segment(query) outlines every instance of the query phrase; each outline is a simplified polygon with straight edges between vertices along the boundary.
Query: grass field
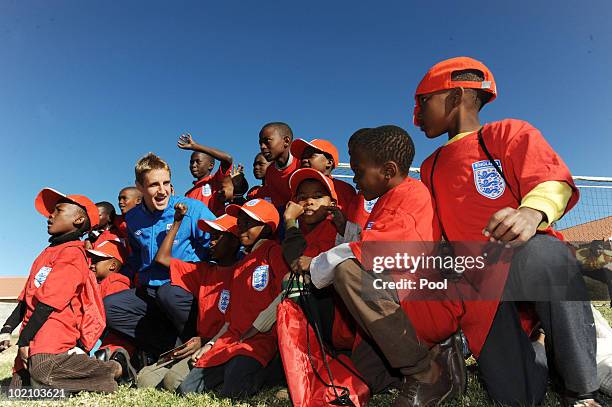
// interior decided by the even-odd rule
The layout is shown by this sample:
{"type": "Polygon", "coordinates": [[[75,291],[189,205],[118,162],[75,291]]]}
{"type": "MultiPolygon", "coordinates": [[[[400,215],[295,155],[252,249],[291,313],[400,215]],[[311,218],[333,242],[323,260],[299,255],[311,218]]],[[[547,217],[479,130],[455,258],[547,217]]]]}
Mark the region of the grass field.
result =
{"type": "MultiPolygon", "coordinates": [[[[178,407],[205,406],[216,407],[239,406],[290,406],[291,402],[284,400],[276,400],[275,395],[279,388],[266,390],[256,397],[238,403],[227,399],[220,399],[211,394],[204,394],[185,397],[180,397],[168,392],[150,389],[133,389],[125,387],[121,387],[116,393],[108,395],[85,393],[70,397],[64,401],[30,402],[19,402],[19,406],[31,405],[40,406],[82,407],[97,406],[132,406],[151,407],[156,406],[178,407]]],[[[470,367],[468,381],[468,391],[464,396],[444,404],[444,406],[462,407],[466,406],[480,407],[491,406],[472,366],[470,367]]],[[[0,355],[0,386],[9,386],[12,362],[16,353],[15,346],[0,355]]],[[[368,406],[379,407],[385,407],[390,405],[394,398],[393,394],[375,396],[368,406]]],[[[612,310],[607,303],[597,303],[596,307],[608,321],[612,321],[612,310]]],[[[545,407],[560,406],[559,397],[551,391],[547,396],[545,407]]],[[[0,398],[0,406],[15,404],[0,398]]],[[[612,399],[608,398],[603,400],[606,405],[612,405],[612,399]]]]}

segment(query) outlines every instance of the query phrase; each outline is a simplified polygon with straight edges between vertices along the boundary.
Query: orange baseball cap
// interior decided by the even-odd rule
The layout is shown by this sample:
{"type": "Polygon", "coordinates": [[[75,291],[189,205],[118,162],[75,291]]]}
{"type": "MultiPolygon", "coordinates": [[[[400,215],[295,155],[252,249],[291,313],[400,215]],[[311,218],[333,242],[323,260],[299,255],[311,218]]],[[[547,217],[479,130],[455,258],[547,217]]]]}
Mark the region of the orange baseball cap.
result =
{"type": "Polygon", "coordinates": [[[107,240],[95,245],[95,249],[87,249],[87,252],[93,255],[103,258],[115,258],[123,264],[125,263],[126,255],[125,249],[121,242],[114,240],[107,240]]]}
{"type": "Polygon", "coordinates": [[[332,179],[331,179],[320,172],[312,168],[302,168],[295,171],[291,176],[289,180],[289,184],[292,196],[292,200],[296,196],[299,185],[306,179],[313,179],[318,181],[324,185],[334,200],[338,201],[338,199],[332,179]]]}
{"type": "Polygon", "coordinates": [[[334,167],[338,166],[339,160],[339,156],[337,148],[330,142],[326,140],[322,139],[314,139],[309,142],[305,140],[301,139],[297,139],[292,142],[290,149],[292,155],[300,160],[305,149],[310,146],[319,151],[327,154],[331,155],[334,161],[334,167]]]}
{"type": "Polygon", "coordinates": [[[87,213],[90,223],[90,230],[99,224],[99,211],[95,204],[88,198],[82,195],[65,195],[51,188],[45,188],[40,191],[35,200],[35,209],[44,216],[48,218],[55,209],[56,204],[63,199],[71,202],[82,207],[87,213]]]}
{"type": "Polygon", "coordinates": [[[415,103],[413,121],[416,126],[421,126],[418,118],[420,111],[420,107],[418,103],[418,96],[443,90],[460,87],[476,89],[481,89],[491,94],[490,102],[494,100],[497,94],[496,85],[493,75],[489,69],[481,62],[469,57],[455,57],[443,61],[436,64],[428,71],[419,84],[415,93],[415,103]],[[452,73],[463,70],[477,70],[482,72],[484,76],[483,82],[469,81],[452,81],[452,73]]]}
{"type": "Polygon", "coordinates": [[[279,214],[273,204],[261,199],[251,199],[241,206],[235,204],[231,204],[226,207],[226,214],[237,218],[239,212],[242,211],[255,220],[266,224],[270,226],[273,232],[275,231],[279,224],[279,214]]]}
{"type": "Polygon", "coordinates": [[[206,232],[211,230],[215,230],[223,232],[227,232],[231,233],[236,236],[239,236],[237,225],[237,218],[228,214],[224,214],[219,217],[213,220],[208,220],[202,219],[198,220],[198,227],[202,230],[206,232]]]}

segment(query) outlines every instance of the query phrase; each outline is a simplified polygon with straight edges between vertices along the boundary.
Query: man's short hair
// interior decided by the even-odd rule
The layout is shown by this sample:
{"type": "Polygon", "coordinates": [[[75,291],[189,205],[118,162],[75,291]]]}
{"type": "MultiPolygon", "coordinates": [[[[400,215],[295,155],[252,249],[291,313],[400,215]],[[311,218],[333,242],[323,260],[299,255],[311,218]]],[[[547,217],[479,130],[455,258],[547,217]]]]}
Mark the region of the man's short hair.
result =
{"type": "Polygon", "coordinates": [[[162,159],[158,156],[151,152],[146,155],[137,161],[135,168],[135,174],[136,182],[143,186],[144,179],[144,175],[148,172],[154,170],[159,170],[163,169],[168,171],[169,175],[171,172],[169,165],[162,159]]]}
{"type": "Polygon", "coordinates": [[[354,133],[349,140],[349,149],[352,150],[358,148],[368,152],[369,156],[374,163],[378,165],[382,165],[386,162],[392,161],[397,164],[402,174],[408,174],[415,154],[415,148],[412,140],[408,133],[403,129],[397,126],[391,125],[387,125],[369,129],[361,129],[354,133]]]}
{"type": "Polygon", "coordinates": [[[285,137],[288,136],[292,141],[293,139],[293,133],[289,125],[283,122],[272,122],[265,124],[262,128],[259,134],[261,135],[265,129],[269,128],[270,127],[274,128],[281,136],[281,137],[285,137]]]}

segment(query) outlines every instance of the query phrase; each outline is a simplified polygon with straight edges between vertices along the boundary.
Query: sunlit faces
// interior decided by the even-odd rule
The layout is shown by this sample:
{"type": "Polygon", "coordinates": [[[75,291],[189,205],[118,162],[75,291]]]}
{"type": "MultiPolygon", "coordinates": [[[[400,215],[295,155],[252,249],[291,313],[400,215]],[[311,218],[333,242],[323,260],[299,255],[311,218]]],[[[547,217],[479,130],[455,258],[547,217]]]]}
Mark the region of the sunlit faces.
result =
{"type": "Polygon", "coordinates": [[[376,165],[366,151],[362,151],[361,147],[357,146],[349,150],[350,158],[350,165],[354,175],[353,181],[357,189],[363,193],[365,200],[369,201],[379,197],[385,193],[387,181],[385,175],[383,165],[376,165]]]}
{"type": "Polygon", "coordinates": [[[130,210],[141,202],[142,196],[140,192],[137,188],[133,187],[129,187],[121,190],[118,197],[118,205],[121,211],[122,215],[124,215],[130,210]]]}
{"type": "Polygon", "coordinates": [[[268,162],[276,161],[286,150],[289,146],[291,142],[290,137],[283,137],[277,129],[273,125],[265,128],[260,132],[259,141],[261,153],[268,162]]]}
{"type": "Polygon", "coordinates": [[[47,222],[47,230],[50,235],[59,235],[75,231],[85,222],[87,216],[84,209],[73,203],[61,201],[55,205],[55,209],[49,216],[47,222]]]}
{"type": "Polygon", "coordinates": [[[171,193],[171,188],[170,173],[165,169],[156,169],[148,171],[144,174],[142,184],[137,183],[137,187],[142,194],[145,205],[150,211],[162,211],[167,207],[171,193]]]}
{"type": "Polygon", "coordinates": [[[452,90],[444,90],[436,92],[416,96],[420,111],[418,119],[421,126],[421,130],[425,133],[428,138],[435,138],[447,132],[451,118],[450,114],[453,109],[452,102],[450,98],[452,90]]]}
{"type": "Polygon", "coordinates": [[[306,179],[298,185],[295,201],[304,208],[304,212],[299,219],[306,224],[316,224],[324,220],[328,215],[328,211],[325,207],[336,204],[331,197],[329,192],[320,181],[313,179],[306,179]]]}
{"type": "Polygon", "coordinates": [[[194,178],[199,179],[209,175],[214,167],[214,163],[213,159],[209,155],[199,152],[193,152],[191,155],[189,167],[191,173],[194,178]]]}
{"type": "Polygon", "coordinates": [[[268,167],[271,163],[265,158],[263,154],[257,154],[254,160],[253,165],[253,174],[256,179],[260,180],[264,178],[268,167]]]}
{"type": "Polygon", "coordinates": [[[237,223],[239,234],[240,239],[240,243],[247,248],[249,248],[255,244],[266,227],[264,223],[257,221],[249,216],[245,212],[239,211],[237,218],[237,223]]]}
{"type": "Polygon", "coordinates": [[[302,168],[312,168],[326,175],[330,175],[334,164],[332,159],[328,157],[322,152],[308,145],[304,150],[300,159],[300,163],[302,168]]]}

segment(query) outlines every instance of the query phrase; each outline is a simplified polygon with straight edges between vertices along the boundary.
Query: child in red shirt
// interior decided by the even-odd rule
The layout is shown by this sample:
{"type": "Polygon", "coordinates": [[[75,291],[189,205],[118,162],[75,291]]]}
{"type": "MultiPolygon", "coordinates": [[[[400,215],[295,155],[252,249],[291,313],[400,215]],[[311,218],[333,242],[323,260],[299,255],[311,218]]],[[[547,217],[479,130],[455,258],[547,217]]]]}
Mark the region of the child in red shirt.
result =
{"type": "Polygon", "coordinates": [[[226,314],[226,325],[217,333],[215,342],[210,342],[192,356],[195,366],[177,390],[180,394],[208,391],[221,386],[220,395],[227,397],[253,396],[261,388],[267,375],[266,367],[277,352],[277,342],[275,332],[261,333],[247,339],[241,340],[242,335],[248,330],[259,313],[269,305],[280,292],[281,278],[289,271],[282,257],[280,245],[271,239],[279,221],[279,216],[272,204],[258,198],[245,203],[242,207],[230,204],[226,209],[228,215],[237,217],[240,240],[245,252],[245,257],[235,265],[231,289],[232,300],[226,314]]]}
{"type": "Polygon", "coordinates": [[[18,343],[19,349],[14,368],[12,387],[29,386],[31,381],[43,385],[74,391],[97,391],[112,392],[118,387],[115,378],[121,377],[123,372],[121,364],[115,361],[101,361],[89,358],[84,352],[92,349],[105,327],[104,310],[96,285],[94,276],[89,269],[84,243],[78,239],[99,222],[98,209],[89,199],[81,195],[65,195],[46,187],[38,194],[34,206],[43,216],[48,217],[47,230],[50,235],[50,246],[41,253],[34,262],[25,286],[19,297],[19,304],[4,325],[2,333],[10,333],[19,323],[23,322],[18,343]]]}
{"type": "Polygon", "coordinates": [[[302,139],[295,139],[291,145],[291,154],[299,159],[301,168],[313,168],[321,172],[332,180],[338,199],[337,203],[341,210],[346,213],[356,195],[355,189],[349,184],[332,176],[332,172],[339,162],[339,156],[337,148],[331,142],[321,139],[314,139],[309,142],[302,139]]]}
{"type": "Polygon", "coordinates": [[[160,385],[167,390],[175,391],[187,375],[192,366],[190,357],[204,346],[218,339],[220,331],[224,332],[225,316],[231,300],[231,286],[235,264],[239,258],[240,241],[238,237],[237,218],[225,214],[214,220],[200,220],[197,227],[211,234],[210,247],[210,256],[215,263],[200,262],[190,263],[171,257],[172,245],[181,222],[187,211],[186,204],[176,204],[175,209],[175,220],[156,255],[155,261],[170,268],[171,284],[182,288],[193,295],[198,304],[197,336],[185,342],[187,346],[175,353],[169,361],[158,365],[146,366],[138,375],[138,387],[156,387],[160,385]]]}
{"type": "Polygon", "coordinates": [[[299,160],[290,153],[290,147],[293,140],[293,133],[291,129],[287,124],[279,122],[273,122],[263,126],[259,134],[259,142],[261,153],[267,161],[271,163],[267,169],[264,181],[265,187],[259,191],[256,197],[262,199],[269,198],[275,207],[281,212],[290,199],[291,195],[288,181],[292,173],[299,168],[299,160]]]}
{"type": "Polygon", "coordinates": [[[231,188],[231,180],[230,173],[232,166],[233,159],[229,154],[214,148],[201,145],[194,141],[190,134],[182,134],[178,141],[178,147],[185,150],[193,150],[190,161],[190,170],[196,181],[193,182],[194,186],[184,194],[185,196],[191,198],[199,200],[206,204],[213,214],[218,216],[224,213],[225,201],[233,198],[233,192],[231,188]],[[220,163],[218,170],[212,175],[211,174],[215,164],[215,159],[219,159],[220,163]]]}
{"type": "MultiPolygon", "coordinates": [[[[596,344],[593,317],[585,284],[574,257],[549,226],[576,204],[578,193],[567,166],[535,128],[527,122],[511,119],[480,125],[479,110],[497,97],[494,75],[483,63],[467,57],[456,57],[437,63],[426,74],[415,92],[414,121],[430,139],[447,133],[449,141],[425,160],[421,168],[422,180],[432,192],[445,239],[451,241],[488,241],[516,249],[513,255],[504,298],[531,303],[540,319],[546,336],[547,354],[555,356],[549,362],[562,379],[567,405],[598,406],[594,395],[598,388],[595,355],[596,344]]],[[[521,334],[514,302],[505,302],[498,308],[484,302],[466,302],[466,313],[475,308],[489,308],[489,314],[481,317],[492,321],[494,327],[488,336],[472,338],[471,342],[486,343],[478,362],[481,370],[488,370],[490,374],[484,374],[488,393],[496,401],[511,404],[532,404],[543,400],[547,384],[533,368],[533,351],[525,334],[521,334]],[[521,377],[511,385],[507,384],[507,377],[521,377]],[[506,319],[500,312],[510,310],[506,319]]]]}

